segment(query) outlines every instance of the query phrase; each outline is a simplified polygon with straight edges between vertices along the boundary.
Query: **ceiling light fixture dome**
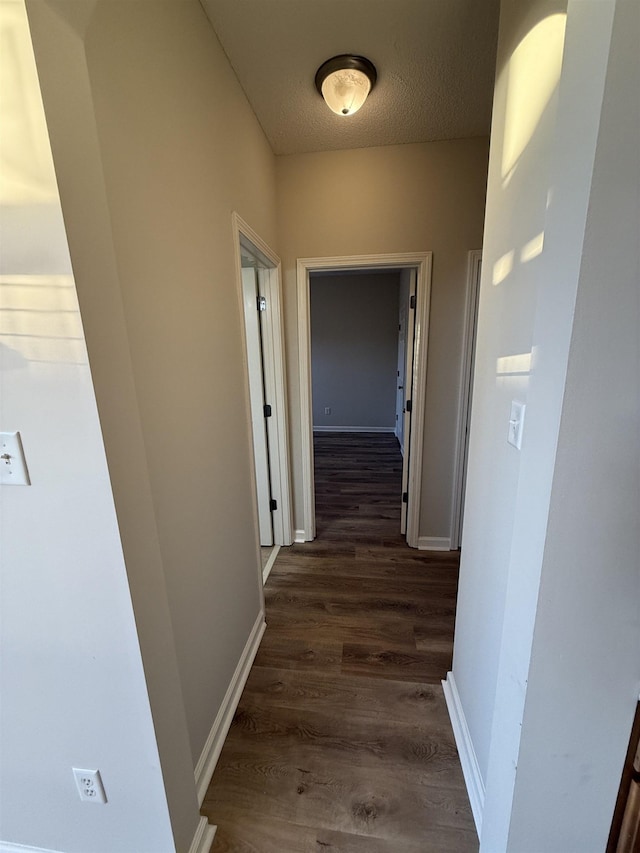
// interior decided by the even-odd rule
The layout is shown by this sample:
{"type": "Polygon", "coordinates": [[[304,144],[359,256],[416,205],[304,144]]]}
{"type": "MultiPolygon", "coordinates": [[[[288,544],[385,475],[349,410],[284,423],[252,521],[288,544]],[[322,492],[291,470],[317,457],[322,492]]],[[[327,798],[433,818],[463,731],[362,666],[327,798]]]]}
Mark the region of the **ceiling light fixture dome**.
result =
{"type": "Polygon", "coordinates": [[[377,79],[376,67],[367,59],[363,57],[349,54],[336,56],[328,60],[320,66],[315,77],[315,86],[333,112],[342,116],[351,115],[361,108],[377,79]]]}

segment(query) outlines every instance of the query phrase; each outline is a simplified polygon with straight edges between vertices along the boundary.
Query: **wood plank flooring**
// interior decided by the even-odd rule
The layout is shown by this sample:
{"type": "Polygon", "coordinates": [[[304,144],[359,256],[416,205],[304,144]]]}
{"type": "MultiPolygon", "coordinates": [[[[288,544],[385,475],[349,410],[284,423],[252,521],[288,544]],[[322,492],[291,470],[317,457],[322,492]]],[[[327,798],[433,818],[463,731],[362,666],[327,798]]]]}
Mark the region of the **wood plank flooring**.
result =
{"type": "Polygon", "coordinates": [[[392,435],[333,433],[315,437],[317,540],[281,550],[265,587],[267,628],[201,811],[218,829],[211,853],[309,853],[314,850],[352,853],[466,853],[479,848],[440,683],[451,665],[458,564],[457,554],[419,552],[408,548],[399,533],[401,457],[396,439],[392,435]]]}

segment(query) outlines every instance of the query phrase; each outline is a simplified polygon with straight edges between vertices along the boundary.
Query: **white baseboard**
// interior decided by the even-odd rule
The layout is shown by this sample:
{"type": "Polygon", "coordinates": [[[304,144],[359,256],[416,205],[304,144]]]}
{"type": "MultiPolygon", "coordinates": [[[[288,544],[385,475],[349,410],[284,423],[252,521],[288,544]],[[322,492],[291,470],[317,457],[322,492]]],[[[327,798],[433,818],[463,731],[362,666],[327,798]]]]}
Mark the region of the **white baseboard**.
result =
{"type": "Polygon", "coordinates": [[[395,433],[395,427],[377,427],[355,426],[313,426],[313,433],[326,432],[337,432],[342,433],[346,432],[351,433],[395,433]]]}
{"type": "Polygon", "coordinates": [[[275,545],[272,549],[271,553],[267,562],[263,568],[263,584],[266,583],[267,578],[268,578],[281,546],[275,545]]]}
{"type": "Polygon", "coordinates": [[[450,538],[444,537],[419,537],[417,546],[419,550],[447,551],[451,550],[451,542],[450,538]]]}
{"type": "Polygon", "coordinates": [[[195,769],[195,781],[200,807],[203,801],[235,712],[266,626],[263,610],[258,615],[235,671],[195,769]]]}
{"type": "Polygon", "coordinates": [[[306,531],[303,529],[296,529],[295,532],[294,539],[295,543],[304,543],[309,541],[306,535],[306,531]]]}
{"type": "Polygon", "coordinates": [[[479,839],[481,835],[485,798],[485,787],[480,770],[453,673],[449,671],[446,681],[442,681],[444,693],[462,769],[477,832],[479,839]]]}
{"type": "Polygon", "coordinates": [[[217,827],[208,823],[206,817],[201,817],[193,839],[189,849],[189,853],[209,853],[214,840],[217,827]]]}
{"type": "MultiPolygon", "coordinates": [[[[193,839],[189,849],[189,853],[210,853],[210,849],[213,843],[217,827],[208,823],[206,817],[201,817],[193,839]]],[[[0,841],[0,853],[62,853],[62,851],[29,846],[0,841]]]]}

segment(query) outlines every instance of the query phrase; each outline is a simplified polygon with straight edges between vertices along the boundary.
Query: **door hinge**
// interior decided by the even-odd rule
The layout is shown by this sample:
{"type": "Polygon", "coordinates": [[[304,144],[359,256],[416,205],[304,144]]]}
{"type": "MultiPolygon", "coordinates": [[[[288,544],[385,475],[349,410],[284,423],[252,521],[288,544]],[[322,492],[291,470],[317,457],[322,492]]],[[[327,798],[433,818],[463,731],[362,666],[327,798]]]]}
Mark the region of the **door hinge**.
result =
{"type": "Polygon", "coordinates": [[[277,500],[272,498],[271,500],[270,498],[270,511],[276,511],[278,508],[277,504],[277,500]]]}
{"type": "Polygon", "coordinates": [[[257,310],[260,311],[265,311],[267,307],[267,303],[266,298],[265,296],[258,296],[257,299],[257,310]]]}
{"type": "Polygon", "coordinates": [[[272,416],[272,409],[271,405],[267,404],[265,404],[263,408],[264,416],[266,418],[268,418],[272,416]]]}
{"type": "Polygon", "coordinates": [[[402,502],[406,504],[408,503],[408,492],[403,492],[402,497],[402,502]]]}
{"type": "Polygon", "coordinates": [[[409,399],[406,401],[405,408],[408,413],[411,413],[412,409],[412,403],[411,399],[409,399]]]}
{"type": "Polygon", "coordinates": [[[414,293],[410,298],[410,309],[415,309],[416,305],[416,297],[414,293]]]}

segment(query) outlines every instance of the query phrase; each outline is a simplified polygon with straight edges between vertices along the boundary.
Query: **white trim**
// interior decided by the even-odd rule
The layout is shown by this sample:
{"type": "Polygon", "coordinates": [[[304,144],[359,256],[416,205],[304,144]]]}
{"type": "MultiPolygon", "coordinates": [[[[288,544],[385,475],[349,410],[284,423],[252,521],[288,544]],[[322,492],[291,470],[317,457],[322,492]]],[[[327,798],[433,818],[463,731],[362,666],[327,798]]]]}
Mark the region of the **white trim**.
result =
{"type": "Polygon", "coordinates": [[[446,551],[451,551],[451,540],[446,537],[419,537],[418,539],[417,546],[419,550],[446,551]]]}
{"type": "MultiPolygon", "coordinates": [[[[200,817],[192,842],[189,849],[189,853],[209,853],[211,847],[213,843],[217,827],[209,823],[206,817],[200,817]]],[[[0,841],[0,853],[63,853],[62,851],[45,848],[36,847],[0,841]]]]}
{"type": "Polygon", "coordinates": [[[313,433],[324,433],[328,432],[339,433],[386,433],[395,434],[395,427],[377,427],[355,426],[313,426],[313,433]]]}
{"type": "Polygon", "coordinates": [[[263,584],[266,583],[276,559],[281,546],[275,545],[272,550],[266,564],[264,566],[262,571],[263,573],[263,584]]]}
{"type": "Polygon", "coordinates": [[[266,626],[264,618],[264,611],[261,610],[255,622],[208,737],[195,769],[195,781],[200,807],[203,801],[235,712],[266,626]]]}
{"type": "Polygon", "coordinates": [[[209,853],[212,846],[217,828],[216,826],[208,823],[206,817],[201,817],[193,839],[189,849],[189,853],[209,853]]]}
{"type": "Polygon", "coordinates": [[[306,539],[306,534],[304,529],[295,529],[295,537],[294,541],[298,544],[304,543],[312,540],[306,539]]]}
{"type": "Polygon", "coordinates": [[[462,342],[463,352],[460,375],[457,429],[457,450],[454,465],[451,522],[451,541],[456,549],[461,543],[461,522],[464,497],[465,473],[468,437],[467,428],[472,392],[472,370],[474,359],[473,345],[476,329],[482,250],[470,250],[468,256],[463,338],[462,342]]]}
{"type": "Polygon", "coordinates": [[[442,684],[448,711],[461,764],[478,837],[479,839],[481,835],[485,798],[485,787],[480,770],[453,673],[450,671],[442,684]]]}
{"type": "Polygon", "coordinates": [[[300,370],[299,383],[302,449],[301,447],[302,465],[303,522],[302,539],[296,537],[296,541],[312,541],[316,535],[315,518],[315,502],[313,456],[313,426],[311,359],[310,348],[311,342],[309,277],[308,268],[304,261],[298,258],[297,265],[298,328],[299,347],[298,354],[300,370]]]}
{"type": "MultiPolygon", "coordinates": [[[[269,419],[269,431],[273,451],[277,454],[278,463],[271,466],[271,483],[272,493],[278,504],[278,509],[274,516],[274,543],[280,545],[291,545],[293,540],[293,507],[291,489],[288,414],[284,344],[284,326],[282,305],[281,260],[251,227],[234,211],[231,215],[234,238],[236,275],[241,311],[244,311],[242,299],[242,274],[240,248],[243,241],[252,245],[262,257],[260,261],[265,263],[260,280],[267,299],[267,309],[264,320],[265,375],[268,371],[269,384],[273,386],[273,400],[269,401],[272,407],[273,417],[269,419]]],[[[244,323],[241,330],[244,337],[244,323]]]]}
{"type": "Polygon", "coordinates": [[[313,467],[313,426],[312,401],[309,275],[311,271],[327,271],[345,269],[356,270],[414,268],[417,272],[417,297],[414,344],[414,368],[412,394],[412,420],[410,440],[407,529],[406,542],[413,547],[418,547],[426,386],[430,296],[431,284],[432,252],[376,255],[358,255],[342,257],[302,258],[297,259],[298,327],[298,353],[300,368],[300,394],[302,423],[301,436],[304,541],[312,540],[315,536],[314,480],[313,467]]]}

